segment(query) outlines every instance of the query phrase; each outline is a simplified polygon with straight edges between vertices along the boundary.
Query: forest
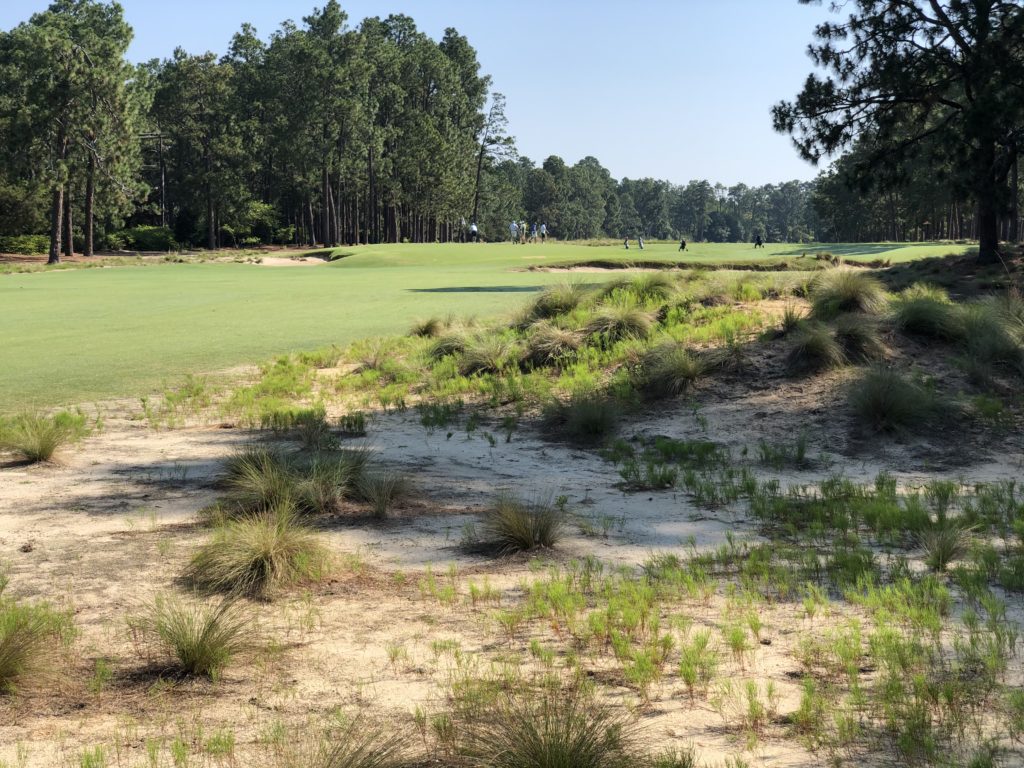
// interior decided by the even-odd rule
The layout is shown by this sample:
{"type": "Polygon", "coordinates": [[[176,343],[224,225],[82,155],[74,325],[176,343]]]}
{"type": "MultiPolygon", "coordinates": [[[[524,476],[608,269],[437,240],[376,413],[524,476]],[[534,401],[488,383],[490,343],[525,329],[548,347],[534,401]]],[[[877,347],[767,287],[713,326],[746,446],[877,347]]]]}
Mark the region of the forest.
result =
{"type": "MultiPolygon", "coordinates": [[[[335,0],[263,38],[248,24],[242,24],[223,56],[176,49],[171,58],[134,65],[125,58],[133,34],[119,5],[86,0],[59,0],[0,38],[0,251],[49,252],[51,263],[65,254],[101,250],[241,247],[263,244],[326,245],[391,242],[443,242],[463,239],[474,220],[485,239],[501,239],[511,219],[545,223],[556,239],[688,237],[695,241],[856,242],[978,238],[975,191],[955,180],[933,157],[904,158],[898,183],[854,184],[859,160],[871,150],[863,136],[813,181],[727,186],[707,180],[615,179],[597,158],[587,157],[572,165],[553,155],[539,164],[517,153],[502,95],[482,70],[471,42],[452,27],[436,42],[404,14],[352,22],[335,0]]],[[[1020,232],[1019,160],[1014,152],[997,221],[1001,239],[1016,240],[1020,232]]]]}

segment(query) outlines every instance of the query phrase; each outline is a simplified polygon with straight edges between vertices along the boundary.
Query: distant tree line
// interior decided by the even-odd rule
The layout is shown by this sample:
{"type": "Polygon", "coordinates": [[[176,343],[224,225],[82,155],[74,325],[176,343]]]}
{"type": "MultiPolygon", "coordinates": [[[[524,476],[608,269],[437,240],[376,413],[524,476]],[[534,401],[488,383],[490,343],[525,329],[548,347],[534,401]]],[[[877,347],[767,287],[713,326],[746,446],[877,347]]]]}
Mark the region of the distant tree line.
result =
{"type": "MultiPolygon", "coordinates": [[[[336,0],[331,0],[298,23],[286,22],[266,40],[244,23],[223,57],[176,50],[171,58],[132,66],[124,57],[133,36],[119,5],[91,0],[55,0],[48,9],[0,36],[0,236],[35,234],[46,237],[52,262],[77,249],[89,256],[100,247],[170,248],[174,243],[212,248],[267,243],[311,245],[462,240],[474,220],[488,239],[502,238],[511,220],[545,223],[554,237],[569,239],[637,236],[715,241],[823,241],[953,239],[978,237],[977,190],[935,170],[934,157],[902,158],[900,184],[864,184],[863,165],[873,159],[871,141],[861,135],[832,167],[813,181],[727,187],[701,179],[684,185],[649,178],[617,180],[592,156],[570,166],[554,155],[538,166],[516,153],[500,93],[494,93],[468,40],[450,27],[439,42],[419,31],[410,17],[368,18],[352,28],[336,0]]],[[[1019,157],[999,180],[1007,192],[999,197],[998,222],[1005,239],[1020,233],[1019,157]]],[[[797,129],[796,112],[776,115],[777,127],[797,129]]]]}

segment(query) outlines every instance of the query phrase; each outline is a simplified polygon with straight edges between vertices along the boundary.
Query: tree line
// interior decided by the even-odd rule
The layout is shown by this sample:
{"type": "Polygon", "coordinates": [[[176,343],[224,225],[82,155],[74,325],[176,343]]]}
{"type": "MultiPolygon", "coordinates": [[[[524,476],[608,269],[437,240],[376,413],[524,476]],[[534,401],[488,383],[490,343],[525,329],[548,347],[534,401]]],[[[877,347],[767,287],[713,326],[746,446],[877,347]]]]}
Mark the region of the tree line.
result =
{"type": "MultiPolygon", "coordinates": [[[[846,152],[814,181],[730,187],[700,179],[683,185],[650,178],[617,180],[592,156],[570,166],[555,155],[538,164],[517,154],[500,93],[494,93],[469,40],[451,27],[435,42],[404,15],[365,19],[353,27],[336,0],[330,0],[297,24],[287,20],[266,39],[244,23],[223,56],[175,51],[170,58],[133,65],[124,58],[133,35],[118,4],[96,0],[58,0],[0,38],[0,235],[46,233],[52,262],[69,253],[125,245],[124,228],[148,229],[158,245],[233,246],[266,243],[322,245],[463,240],[472,221],[488,239],[502,238],[510,221],[544,222],[555,237],[566,239],[636,236],[717,241],[827,241],[957,239],[987,236],[992,210],[1004,240],[1020,233],[1019,155],[999,167],[997,195],[965,182],[954,152],[886,152],[901,130],[879,121],[842,134],[820,122],[823,94],[810,83],[795,104],[776,107],[775,127],[793,133],[803,154],[814,159],[841,146],[846,152]]],[[[817,31],[832,41],[840,34],[829,28],[817,31]]]]}

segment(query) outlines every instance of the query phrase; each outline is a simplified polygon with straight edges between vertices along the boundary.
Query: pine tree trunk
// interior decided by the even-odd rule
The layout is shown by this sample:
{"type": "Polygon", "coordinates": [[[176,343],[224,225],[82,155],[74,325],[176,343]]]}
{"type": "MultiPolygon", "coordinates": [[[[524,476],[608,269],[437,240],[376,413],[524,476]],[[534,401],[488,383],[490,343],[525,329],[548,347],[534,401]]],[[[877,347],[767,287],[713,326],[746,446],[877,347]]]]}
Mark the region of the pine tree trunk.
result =
{"type": "Polygon", "coordinates": [[[215,213],[212,192],[209,184],[207,184],[206,189],[207,217],[207,248],[210,250],[216,250],[216,228],[215,213]]]}
{"type": "Polygon", "coordinates": [[[94,209],[95,187],[95,157],[90,153],[86,183],[83,229],[84,233],[83,253],[84,257],[92,257],[94,252],[94,209]]]}
{"type": "Polygon", "coordinates": [[[331,236],[330,221],[331,217],[329,212],[330,206],[330,188],[328,167],[327,169],[326,163],[322,168],[321,189],[322,198],[321,213],[321,239],[325,248],[331,244],[331,236]]]}
{"type": "Polygon", "coordinates": [[[64,196],[64,241],[63,245],[64,251],[64,256],[70,260],[74,257],[73,231],[72,208],[73,197],[70,182],[64,196]]]}
{"type": "Polygon", "coordinates": [[[1015,243],[1020,241],[1020,199],[1019,176],[1019,160],[1017,146],[1013,146],[1013,156],[1010,171],[1011,209],[1011,216],[1009,236],[1008,239],[1015,243]]]}
{"type": "Polygon", "coordinates": [[[52,193],[50,235],[50,244],[48,264],[58,264],[61,260],[61,238],[63,227],[63,186],[55,185],[52,193]]]}

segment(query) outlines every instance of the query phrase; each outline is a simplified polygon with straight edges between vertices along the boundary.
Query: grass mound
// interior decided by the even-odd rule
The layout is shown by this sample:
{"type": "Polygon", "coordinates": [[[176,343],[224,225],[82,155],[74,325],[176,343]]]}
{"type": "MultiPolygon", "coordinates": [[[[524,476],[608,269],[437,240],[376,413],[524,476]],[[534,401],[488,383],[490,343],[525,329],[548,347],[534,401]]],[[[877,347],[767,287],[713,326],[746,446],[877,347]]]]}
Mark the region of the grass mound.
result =
{"type": "Polygon", "coordinates": [[[634,386],[648,398],[673,397],[682,394],[692,387],[697,380],[708,371],[708,361],[695,352],[678,343],[667,343],[653,348],[642,359],[634,379],[634,386]]]}
{"type": "Polygon", "coordinates": [[[860,422],[878,431],[891,431],[899,429],[913,429],[921,426],[932,418],[937,408],[937,399],[929,389],[906,378],[893,369],[876,367],[869,370],[850,387],[849,401],[855,415],[860,422]]]}
{"type": "Polygon", "coordinates": [[[813,280],[810,287],[810,299],[814,318],[821,320],[830,320],[843,313],[856,312],[871,314],[878,314],[885,309],[887,302],[885,289],[877,279],[859,270],[851,268],[836,268],[822,271],[813,280]]]}
{"type": "Polygon", "coordinates": [[[540,294],[528,308],[525,316],[530,320],[548,319],[569,313],[578,307],[585,297],[587,289],[582,283],[574,282],[567,282],[548,287],[540,294]]]}
{"type": "Polygon", "coordinates": [[[531,550],[539,547],[554,548],[563,534],[565,522],[563,513],[554,504],[550,494],[540,496],[527,500],[508,494],[501,494],[485,514],[483,524],[484,544],[502,555],[531,550]]]}
{"type": "Polygon", "coordinates": [[[535,367],[544,367],[558,364],[572,358],[584,343],[581,334],[576,331],[560,328],[547,321],[542,320],[531,326],[524,359],[535,367]]]}
{"type": "Polygon", "coordinates": [[[250,647],[253,628],[248,614],[236,603],[228,599],[216,605],[173,598],[158,597],[142,616],[131,618],[129,625],[137,642],[148,649],[154,649],[170,660],[171,668],[183,675],[216,679],[233,658],[250,647]]]}
{"type": "Polygon", "coordinates": [[[88,434],[88,429],[84,415],[65,412],[61,412],[53,415],[45,415],[37,413],[24,413],[7,420],[0,420],[0,452],[9,452],[26,461],[35,463],[51,460],[60,448],[78,441],[88,434]]]}
{"type": "Polygon", "coordinates": [[[886,353],[886,347],[882,340],[881,333],[877,322],[872,318],[856,314],[846,314],[838,316],[834,323],[835,337],[847,359],[854,362],[867,362],[882,359],[886,353]]]}
{"type": "Polygon", "coordinates": [[[794,373],[819,371],[841,366],[847,362],[842,347],[827,326],[812,321],[802,324],[800,328],[791,335],[790,347],[786,359],[787,368],[794,373]]]}
{"type": "Polygon", "coordinates": [[[895,327],[904,332],[939,339],[952,340],[962,337],[964,331],[958,308],[950,301],[945,289],[921,283],[916,283],[895,297],[892,304],[892,316],[895,327]]]}
{"type": "Polygon", "coordinates": [[[328,558],[327,552],[313,532],[298,523],[292,506],[282,506],[257,515],[222,523],[214,532],[212,539],[195,554],[185,572],[184,578],[203,592],[264,598],[280,587],[319,577],[325,569],[328,558]]]}
{"type": "Polygon", "coordinates": [[[0,593],[0,693],[5,694],[15,693],[24,682],[30,682],[45,674],[60,643],[69,639],[73,634],[73,626],[69,614],[57,611],[46,604],[27,605],[4,599],[0,593]]]}
{"type": "Polygon", "coordinates": [[[603,306],[596,311],[585,327],[585,332],[589,335],[596,335],[609,344],[615,343],[624,339],[643,339],[649,335],[653,324],[653,319],[650,313],[644,311],[632,304],[623,302],[617,302],[603,306]]]}
{"type": "Polygon", "coordinates": [[[465,751],[481,765],[498,768],[631,768],[644,763],[635,746],[636,736],[632,723],[622,711],[597,702],[578,689],[568,691],[547,691],[513,694],[504,698],[494,707],[496,711],[469,726],[465,751]]]}
{"type": "Polygon", "coordinates": [[[591,392],[576,392],[566,401],[556,399],[548,403],[543,412],[543,426],[549,434],[562,437],[580,445],[599,445],[605,442],[617,429],[621,416],[621,407],[607,396],[591,392]]]}

